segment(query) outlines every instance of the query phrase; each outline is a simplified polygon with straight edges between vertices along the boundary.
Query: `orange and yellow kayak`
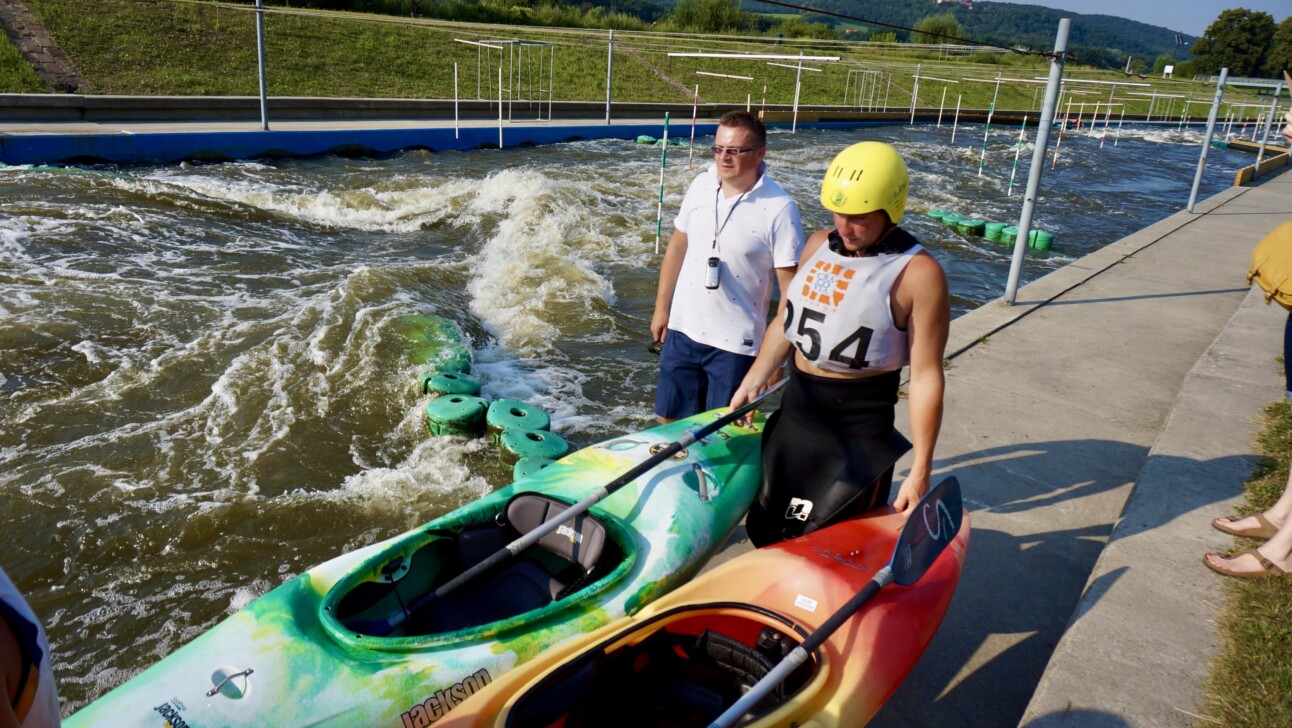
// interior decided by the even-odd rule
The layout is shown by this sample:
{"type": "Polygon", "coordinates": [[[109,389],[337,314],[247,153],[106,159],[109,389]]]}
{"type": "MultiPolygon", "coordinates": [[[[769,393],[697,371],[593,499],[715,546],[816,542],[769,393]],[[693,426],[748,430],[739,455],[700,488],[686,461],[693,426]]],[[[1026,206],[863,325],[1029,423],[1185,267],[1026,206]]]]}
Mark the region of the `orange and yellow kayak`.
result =
{"type": "MultiPolygon", "coordinates": [[[[635,614],[555,647],[466,700],[435,728],[572,728],[610,725],[616,728],[704,726],[717,717],[776,663],[862,588],[889,562],[905,518],[887,508],[794,539],[738,556],[635,614]]],[[[747,715],[740,726],[857,727],[869,721],[908,675],[931,640],[950,604],[963,564],[969,531],[967,515],[960,532],[915,586],[887,586],[831,636],[815,654],[747,715]]]]}

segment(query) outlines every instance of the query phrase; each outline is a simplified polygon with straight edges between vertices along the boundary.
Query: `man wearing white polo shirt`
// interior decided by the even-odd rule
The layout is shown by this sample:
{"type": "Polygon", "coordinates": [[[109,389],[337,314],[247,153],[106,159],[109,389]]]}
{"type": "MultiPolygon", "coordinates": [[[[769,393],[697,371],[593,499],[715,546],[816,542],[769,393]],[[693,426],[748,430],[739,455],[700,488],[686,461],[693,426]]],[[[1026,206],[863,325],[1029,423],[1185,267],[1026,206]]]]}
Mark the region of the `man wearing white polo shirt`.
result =
{"type": "Polygon", "coordinates": [[[804,240],[798,206],[781,187],[767,176],[764,160],[766,132],[762,122],[746,111],[733,111],[721,117],[713,148],[715,163],[692,182],[675,221],[675,227],[662,263],[651,327],[653,339],[662,346],[655,412],[666,423],[727,404],[755,358],[765,330],[773,272],[782,290],[793,279],[804,240]]]}

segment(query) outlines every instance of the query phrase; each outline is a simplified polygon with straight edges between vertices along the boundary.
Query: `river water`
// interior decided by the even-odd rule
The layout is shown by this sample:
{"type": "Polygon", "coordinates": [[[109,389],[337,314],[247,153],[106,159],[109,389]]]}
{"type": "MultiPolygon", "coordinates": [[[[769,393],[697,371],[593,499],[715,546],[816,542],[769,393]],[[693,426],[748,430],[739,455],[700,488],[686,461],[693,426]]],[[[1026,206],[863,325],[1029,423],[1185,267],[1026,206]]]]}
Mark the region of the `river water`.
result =
{"type": "MultiPolygon", "coordinates": [[[[0,561],[47,623],[66,712],[104,693],[297,572],[339,553],[396,534],[508,482],[508,471],[484,442],[428,437],[405,325],[410,315],[435,314],[457,322],[470,343],[487,396],[526,399],[554,413],[554,428],[578,446],[650,425],[656,360],[646,349],[658,258],[654,252],[660,150],[622,141],[591,141],[529,148],[448,153],[408,152],[381,159],[319,159],[81,170],[0,168],[0,561]]],[[[950,125],[771,133],[767,159],[773,175],[800,201],[809,232],[829,221],[817,201],[818,182],[834,152],[864,138],[891,141],[905,154],[913,174],[907,224],[948,270],[956,314],[1002,295],[1011,251],[982,238],[963,238],[922,214],[933,207],[1010,223],[1018,218],[1032,146],[1024,144],[1013,196],[1006,196],[1017,131],[993,131],[982,176],[978,175],[983,126],[962,126],[953,145],[950,125]]],[[[1162,127],[1122,131],[1117,141],[1067,132],[1056,168],[1046,167],[1034,225],[1057,234],[1053,252],[1028,256],[1025,283],[1185,207],[1202,135],[1162,127]]],[[[669,220],[705,154],[688,170],[686,149],[670,148],[663,206],[669,220]]],[[[1200,196],[1221,192],[1252,156],[1213,148],[1200,196]]]]}

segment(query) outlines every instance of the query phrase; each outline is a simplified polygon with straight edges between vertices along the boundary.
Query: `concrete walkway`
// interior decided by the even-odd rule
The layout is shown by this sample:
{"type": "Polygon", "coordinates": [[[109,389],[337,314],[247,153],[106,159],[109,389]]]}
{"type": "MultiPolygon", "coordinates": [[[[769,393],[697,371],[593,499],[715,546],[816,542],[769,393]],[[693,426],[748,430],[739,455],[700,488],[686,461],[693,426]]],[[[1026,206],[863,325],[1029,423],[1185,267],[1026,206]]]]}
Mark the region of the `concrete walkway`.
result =
{"type": "Polygon", "coordinates": [[[1244,278],[1254,244],[1292,214],[1292,175],[1281,175],[1254,187],[1234,188],[1147,228],[1021,289],[1017,305],[989,304],[953,321],[946,415],[937,451],[937,473],[958,475],[971,513],[973,530],[963,579],[941,631],[911,676],[872,726],[1191,726],[1198,722],[1200,686],[1218,644],[1213,620],[1222,601],[1221,580],[1199,563],[1204,551],[1228,548],[1232,540],[1208,527],[1209,518],[1230,512],[1255,461],[1252,442],[1263,406],[1282,397],[1281,340],[1285,311],[1250,293],[1244,278]]]}

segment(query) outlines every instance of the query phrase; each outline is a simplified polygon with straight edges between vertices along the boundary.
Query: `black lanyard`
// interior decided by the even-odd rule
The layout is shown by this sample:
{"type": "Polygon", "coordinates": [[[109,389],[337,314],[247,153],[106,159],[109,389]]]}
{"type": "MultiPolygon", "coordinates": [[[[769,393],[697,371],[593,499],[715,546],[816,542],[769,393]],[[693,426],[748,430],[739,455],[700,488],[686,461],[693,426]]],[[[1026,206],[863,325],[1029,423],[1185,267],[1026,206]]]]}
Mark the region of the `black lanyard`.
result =
{"type": "Polygon", "coordinates": [[[718,224],[718,204],[722,189],[722,185],[719,181],[715,194],[714,221],[715,229],[713,241],[711,249],[716,250],[719,236],[732,216],[735,210],[757,183],[758,179],[757,177],[754,182],[743,192],[729,210],[720,227],[718,224]]]}

